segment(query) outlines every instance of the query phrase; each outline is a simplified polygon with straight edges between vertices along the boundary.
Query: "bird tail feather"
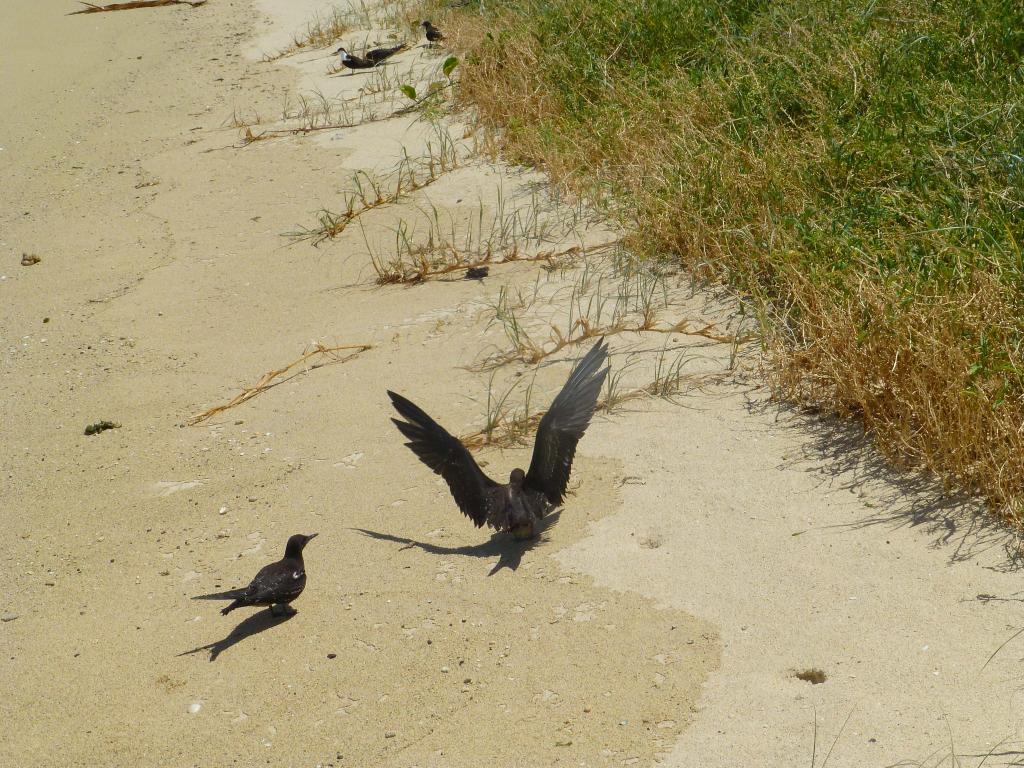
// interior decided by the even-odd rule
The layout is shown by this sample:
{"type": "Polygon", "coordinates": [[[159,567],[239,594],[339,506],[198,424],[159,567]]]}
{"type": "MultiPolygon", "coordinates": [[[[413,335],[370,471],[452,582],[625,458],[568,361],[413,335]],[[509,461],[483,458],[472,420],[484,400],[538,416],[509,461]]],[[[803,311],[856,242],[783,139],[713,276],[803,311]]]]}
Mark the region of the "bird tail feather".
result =
{"type": "Polygon", "coordinates": [[[234,600],[242,597],[245,592],[245,588],[240,588],[223,592],[206,594],[192,597],[193,600],[234,600]]]}

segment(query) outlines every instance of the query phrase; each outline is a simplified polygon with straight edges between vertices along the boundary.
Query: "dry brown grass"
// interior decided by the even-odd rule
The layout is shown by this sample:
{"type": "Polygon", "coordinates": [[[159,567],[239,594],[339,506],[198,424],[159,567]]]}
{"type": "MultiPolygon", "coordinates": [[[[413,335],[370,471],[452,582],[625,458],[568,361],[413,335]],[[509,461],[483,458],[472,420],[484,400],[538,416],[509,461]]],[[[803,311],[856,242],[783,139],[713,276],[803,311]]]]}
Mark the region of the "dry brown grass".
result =
{"type": "MultiPolygon", "coordinates": [[[[901,308],[894,308],[884,288],[868,283],[842,307],[822,306],[816,288],[793,276],[795,301],[804,319],[799,343],[779,334],[770,346],[772,382],[778,392],[801,403],[829,408],[841,416],[859,419],[884,453],[898,466],[927,468],[958,486],[984,492],[998,504],[1020,497],[1024,412],[1018,399],[1007,400],[1003,384],[994,376],[963,376],[977,366],[977,359],[963,344],[964,327],[990,327],[994,318],[1013,316],[998,286],[979,276],[968,304],[956,306],[963,326],[949,324],[949,296],[922,298],[901,308]]],[[[1014,522],[1020,522],[1009,505],[1003,508],[1014,522]]],[[[1005,339],[1012,329],[1003,328],[1005,339]]]]}

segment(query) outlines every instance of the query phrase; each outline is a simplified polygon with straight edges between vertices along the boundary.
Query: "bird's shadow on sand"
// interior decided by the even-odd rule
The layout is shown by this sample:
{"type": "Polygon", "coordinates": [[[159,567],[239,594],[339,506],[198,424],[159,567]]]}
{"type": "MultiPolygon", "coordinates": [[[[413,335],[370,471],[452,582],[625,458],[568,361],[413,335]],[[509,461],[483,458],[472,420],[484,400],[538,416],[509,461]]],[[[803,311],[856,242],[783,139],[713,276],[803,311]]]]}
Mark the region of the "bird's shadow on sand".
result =
{"type": "Polygon", "coordinates": [[[206,650],[210,653],[209,661],[214,662],[222,652],[242,641],[252,636],[284,623],[294,616],[295,612],[275,614],[268,608],[247,618],[235,627],[229,635],[218,641],[197,647],[179,654],[178,656],[190,655],[206,650]]]}
{"type": "Polygon", "coordinates": [[[432,554],[445,555],[458,555],[482,558],[498,557],[497,561],[487,576],[491,576],[505,568],[514,571],[519,567],[524,554],[547,540],[543,534],[557,522],[561,512],[558,510],[544,517],[538,526],[537,535],[527,540],[518,540],[509,534],[503,532],[495,533],[488,541],[481,544],[450,547],[424,542],[380,532],[359,528],[352,529],[372,538],[380,540],[404,544],[403,549],[415,547],[432,554]]]}

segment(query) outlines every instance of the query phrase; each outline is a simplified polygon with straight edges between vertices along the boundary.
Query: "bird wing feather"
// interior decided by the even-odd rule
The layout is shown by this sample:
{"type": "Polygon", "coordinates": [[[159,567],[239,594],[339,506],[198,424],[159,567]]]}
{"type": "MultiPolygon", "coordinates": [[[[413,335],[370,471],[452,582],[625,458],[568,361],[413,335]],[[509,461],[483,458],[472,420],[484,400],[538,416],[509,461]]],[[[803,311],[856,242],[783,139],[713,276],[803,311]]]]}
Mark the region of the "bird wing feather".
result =
{"type": "Polygon", "coordinates": [[[608,357],[607,344],[602,338],[574,368],[568,379],[539,424],[531,462],[525,481],[526,486],[543,494],[552,505],[560,504],[564,497],[577,444],[587,428],[595,410],[598,396],[609,371],[607,367],[602,368],[608,357]]]}
{"type": "Polygon", "coordinates": [[[401,43],[391,47],[378,48],[370,50],[365,53],[365,58],[370,61],[375,62],[379,62],[386,59],[407,47],[407,43],[401,43]]]}
{"type": "Polygon", "coordinates": [[[298,591],[304,586],[305,578],[304,568],[300,565],[280,561],[269,565],[260,570],[246,589],[243,599],[248,602],[256,604],[272,600],[285,598],[298,591]],[[295,578],[294,573],[299,573],[301,577],[295,578]]]}
{"type": "Polygon", "coordinates": [[[501,503],[502,495],[493,491],[501,487],[482,472],[465,446],[411,401],[393,392],[388,391],[392,404],[406,421],[391,419],[408,440],[406,444],[424,464],[445,480],[460,510],[472,520],[478,528],[488,522],[488,518],[501,511],[495,508],[501,503]]]}

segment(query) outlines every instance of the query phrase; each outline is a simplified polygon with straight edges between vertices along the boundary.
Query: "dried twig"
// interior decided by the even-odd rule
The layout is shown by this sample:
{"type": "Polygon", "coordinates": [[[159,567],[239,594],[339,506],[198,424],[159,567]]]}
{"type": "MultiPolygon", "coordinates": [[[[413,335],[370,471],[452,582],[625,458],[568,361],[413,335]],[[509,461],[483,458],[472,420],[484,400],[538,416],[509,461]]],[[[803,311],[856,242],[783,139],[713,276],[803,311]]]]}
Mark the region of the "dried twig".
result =
{"type": "Polygon", "coordinates": [[[381,285],[394,284],[415,284],[458,271],[475,269],[484,266],[499,265],[514,262],[544,262],[553,263],[559,260],[593,254],[617,246],[620,241],[614,241],[585,249],[577,245],[559,251],[551,250],[543,251],[530,255],[520,253],[515,246],[500,256],[489,252],[475,259],[468,259],[449,243],[445,249],[450,253],[451,261],[437,266],[427,259],[427,248],[414,255],[420,258],[417,264],[409,264],[396,261],[386,265],[374,265],[378,272],[377,283],[381,285]]]}
{"type": "Polygon", "coordinates": [[[287,380],[274,380],[313,357],[320,356],[327,358],[311,365],[308,370],[312,370],[327,364],[337,362],[346,362],[361,353],[372,348],[370,344],[357,344],[326,347],[318,343],[313,350],[305,353],[296,360],[284,367],[265,373],[255,385],[245,389],[230,401],[225,404],[211,408],[189,419],[186,424],[193,426],[215,415],[242,403],[287,380]],[[339,355],[338,353],[345,350],[352,350],[348,355],[339,355]]]}
{"type": "Polygon", "coordinates": [[[579,345],[594,338],[617,334],[634,333],[638,334],[655,333],[704,337],[717,343],[742,344],[757,339],[757,334],[727,335],[714,333],[715,325],[711,323],[700,329],[690,330],[688,321],[684,320],[670,326],[659,326],[643,323],[632,326],[620,323],[609,325],[593,325],[587,317],[575,319],[567,335],[558,328],[552,328],[549,347],[539,346],[530,341],[519,344],[516,348],[492,355],[469,369],[479,371],[492,370],[516,361],[532,364],[536,364],[566,348],[579,345]]]}
{"type": "Polygon", "coordinates": [[[208,0],[133,0],[129,2],[114,3],[102,6],[84,2],[85,8],[69,13],[68,15],[125,10],[140,8],[156,7],[172,5],[183,4],[195,7],[205,4],[208,0]]]}

